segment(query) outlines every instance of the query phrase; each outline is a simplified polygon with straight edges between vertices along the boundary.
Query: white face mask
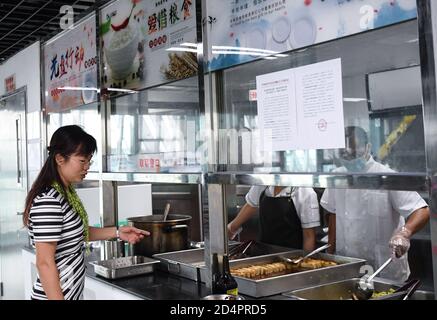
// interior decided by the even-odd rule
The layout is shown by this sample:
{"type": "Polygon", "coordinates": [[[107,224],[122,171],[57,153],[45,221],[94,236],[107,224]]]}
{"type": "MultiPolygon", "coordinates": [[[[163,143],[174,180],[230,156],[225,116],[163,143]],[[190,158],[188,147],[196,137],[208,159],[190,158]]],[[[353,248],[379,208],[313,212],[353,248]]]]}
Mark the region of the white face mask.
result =
{"type": "Polygon", "coordinates": [[[353,172],[363,172],[365,168],[367,161],[362,157],[359,158],[351,160],[340,159],[340,161],[341,165],[345,167],[348,171],[353,172]]]}
{"type": "Polygon", "coordinates": [[[365,148],[365,151],[363,155],[355,159],[348,160],[341,157],[339,157],[339,161],[341,165],[345,167],[349,172],[363,172],[365,169],[366,163],[367,163],[370,151],[370,147],[368,143],[365,148]]]}

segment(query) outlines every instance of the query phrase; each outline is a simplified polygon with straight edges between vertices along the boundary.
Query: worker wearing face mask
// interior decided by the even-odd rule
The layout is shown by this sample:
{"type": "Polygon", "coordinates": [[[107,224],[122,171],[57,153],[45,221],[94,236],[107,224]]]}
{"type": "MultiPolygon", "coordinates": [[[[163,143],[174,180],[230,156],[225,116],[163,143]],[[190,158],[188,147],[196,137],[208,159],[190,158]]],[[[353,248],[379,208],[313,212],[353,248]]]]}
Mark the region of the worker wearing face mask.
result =
{"type": "MultiPolygon", "coordinates": [[[[409,248],[411,236],[425,226],[429,219],[429,207],[417,192],[413,192],[389,190],[341,189],[326,189],[320,203],[323,208],[329,212],[329,242],[331,246],[328,252],[334,253],[345,256],[362,258],[367,260],[367,264],[371,265],[375,270],[380,266],[391,256],[397,257],[379,276],[401,282],[407,280],[410,273],[406,254],[409,248]]],[[[388,167],[375,161],[370,154],[370,146],[366,132],[361,127],[347,127],[345,130],[346,148],[341,150],[339,154],[341,167],[335,170],[337,172],[366,173],[395,172],[388,167]]]]}

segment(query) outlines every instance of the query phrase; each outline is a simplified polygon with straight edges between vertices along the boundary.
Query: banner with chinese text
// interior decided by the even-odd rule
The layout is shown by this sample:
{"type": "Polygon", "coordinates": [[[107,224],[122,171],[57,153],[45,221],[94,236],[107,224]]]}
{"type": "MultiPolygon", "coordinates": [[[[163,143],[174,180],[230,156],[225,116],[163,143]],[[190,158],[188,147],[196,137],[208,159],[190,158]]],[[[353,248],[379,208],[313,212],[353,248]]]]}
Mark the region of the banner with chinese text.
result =
{"type": "Polygon", "coordinates": [[[195,0],[119,0],[101,10],[101,24],[102,46],[104,61],[104,65],[102,77],[102,86],[109,88],[132,89],[141,89],[192,76],[197,73],[196,22],[195,0]]]}
{"type": "Polygon", "coordinates": [[[228,0],[224,1],[207,1],[208,63],[208,71],[217,70],[261,58],[266,57],[274,59],[274,55],[284,52],[339,38],[411,19],[417,17],[416,6],[416,0],[332,0],[324,1],[302,0],[228,0]]]}
{"type": "Polygon", "coordinates": [[[96,24],[95,15],[78,24],[72,29],[58,36],[44,45],[44,74],[45,106],[46,112],[59,112],[97,101],[97,71],[98,63],[96,47],[96,35],[95,28],[96,24]]]}

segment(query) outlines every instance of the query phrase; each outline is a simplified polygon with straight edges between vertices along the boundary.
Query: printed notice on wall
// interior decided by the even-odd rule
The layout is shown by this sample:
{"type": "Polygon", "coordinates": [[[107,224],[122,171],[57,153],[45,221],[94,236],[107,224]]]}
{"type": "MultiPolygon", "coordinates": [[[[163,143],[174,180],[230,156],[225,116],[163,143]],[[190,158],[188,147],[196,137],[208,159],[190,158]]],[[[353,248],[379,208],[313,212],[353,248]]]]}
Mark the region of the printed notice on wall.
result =
{"type": "Polygon", "coordinates": [[[258,114],[260,121],[260,128],[262,140],[262,149],[266,151],[272,150],[273,151],[295,149],[297,145],[297,139],[298,135],[296,127],[296,115],[294,74],[289,70],[285,70],[256,77],[258,114]]]}
{"type": "Polygon", "coordinates": [[[342,89],[341,59],[335,59],[319,63],[263,75],[256,77],[258,99],[257,103],[261,134],[263,138],[262,147],[264,151],[277,151],[303,149],[321,149],[344,148],[344,123],[342,89]]]}

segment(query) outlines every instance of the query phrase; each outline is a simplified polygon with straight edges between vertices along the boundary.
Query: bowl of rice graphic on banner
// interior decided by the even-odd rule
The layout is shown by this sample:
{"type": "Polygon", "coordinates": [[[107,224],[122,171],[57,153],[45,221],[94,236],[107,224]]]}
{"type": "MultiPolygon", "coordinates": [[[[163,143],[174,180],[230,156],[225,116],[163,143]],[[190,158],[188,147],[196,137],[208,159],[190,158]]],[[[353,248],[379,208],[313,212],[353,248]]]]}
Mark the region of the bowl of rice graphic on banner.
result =
{"type": "Polygon", "coordinates": [[[317,34],[317,30],[316,23],[313,17],[308,13],[303,11],[293,13],[292,17],[290,18],[291,30],[288,40],[290,44],[293,49],[298,48],[305,47],[314,44],[316,40],[317,34]]]}
{"type": "Polygon", "coordinates": [[[131,71],[132,66],[138,49],[139,37],[139,33],[138,28],[129,25],[125,28],[114,32],[114,33],[110,40],[108,46],[104,50],[107,62],[112,72],[112,78],[117,79],[123,79],[127,77],[131,71]]]}

